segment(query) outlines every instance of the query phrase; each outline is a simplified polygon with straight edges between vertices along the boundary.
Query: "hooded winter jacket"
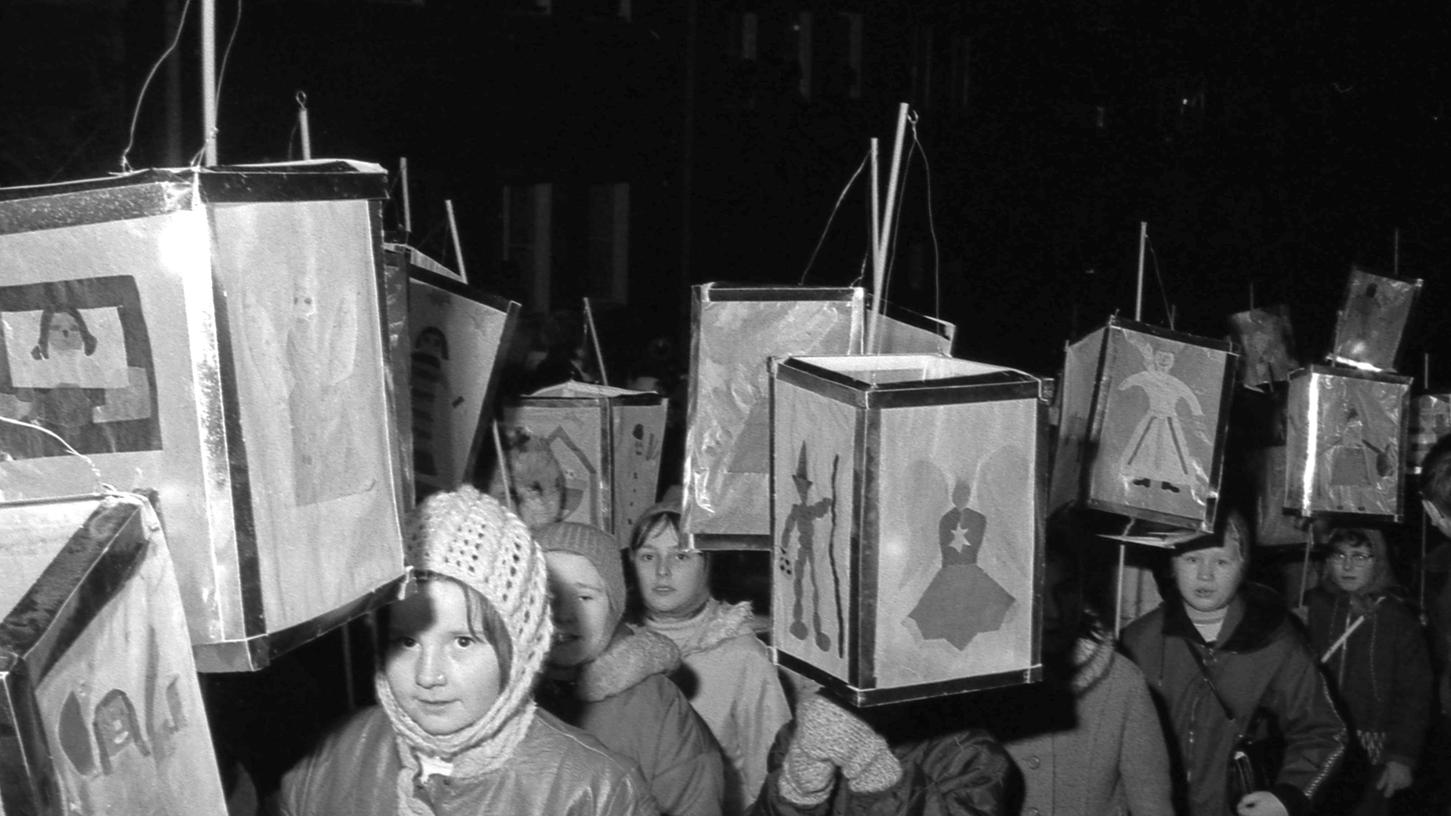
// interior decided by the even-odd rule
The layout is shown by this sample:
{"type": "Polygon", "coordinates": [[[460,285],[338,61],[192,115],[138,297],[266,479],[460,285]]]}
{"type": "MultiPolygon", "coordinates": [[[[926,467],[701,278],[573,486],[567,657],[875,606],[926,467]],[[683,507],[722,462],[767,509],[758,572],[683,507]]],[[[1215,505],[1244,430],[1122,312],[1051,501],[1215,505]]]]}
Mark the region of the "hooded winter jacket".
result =
{"type": "MultiPolygon", "coordinates": [[[[438,816],[475,816],[486,813],[547,814],[565,816],[652,816],[659,812],[638,769],[631,762],[605,749],[594,737],[562,723],[546,712],[537,712],[508,764],[468,780],[432,775],[418,782],[420,796],[438,816]]],[[[381,707],[370,707],[353,716],[283,778],[278,805],[281,816],[397,816],[400,812],[396,779],[403,766],[393,728],[381,707]]]]}
{"type": "Polygon", "coordinates": [[[670,638],[682,652],[683,665],[671,675],[719,742],[726,762],[726,814],[741,814],[753,802],[766,775],[766,759],[776,733],[792,716],[769,651],[750,628],[753,617],[750,603],[725,604],[711,598],[698,614],[686,620],[657,621],[646,617],[644,626],[670,638]]]}
{"type": "Polygon", "coordinates": [[[666,676],[680,665],[679,649],[666,637],[646,630],[633,631],[622,624],[601,656],[583,665],[573,680],[546,679],[535,692],[540,706],[593,735],[608,748],[638,763],[663,813],[673,816],[720,816],[723,796],[723,760],[715,739],[679,689],[666,676]]]}
{"type": "Polygon", "coordinates": [[[1233,812],[1234,803],[1227,802],[1227,763],[1237,737],[1247,729],[1259,708],[1272,714],[1285,741],[1282,765],[1271,791],[1293,816],[1303,815],[1342,761],[1347,743],[1347,730],[1335,708],[1315,659],[1277,594],[1265,587],[1246,583],[1230,603],[1217,642],[1207,645],[1186,615],[1182,601],[1173,598],[1130,625],[1122,635],[1122,647],[1139,666],[1157,698],[1190,816],[1222,816],[1233,812]],[[1230,721],[1206,678],[1206,671],[1235,716],[1230,721]],[[1202,672],[1192,654],[1201,655],[1205,668],[1202,672]]]}

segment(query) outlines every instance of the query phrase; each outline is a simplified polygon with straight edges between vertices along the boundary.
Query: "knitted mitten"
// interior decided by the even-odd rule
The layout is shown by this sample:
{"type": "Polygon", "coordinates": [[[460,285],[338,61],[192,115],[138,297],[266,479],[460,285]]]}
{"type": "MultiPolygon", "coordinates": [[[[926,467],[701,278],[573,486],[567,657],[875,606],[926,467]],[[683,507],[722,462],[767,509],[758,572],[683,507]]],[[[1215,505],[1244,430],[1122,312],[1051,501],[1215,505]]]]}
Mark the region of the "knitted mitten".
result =
{"type": "Polygon", "coordinates": [[[852,714],[815,694],[802,701],[796,712],[796,727],[788,747],[779,782],[780,792],[787,801],[802,806],[811,806],[821,803],[829,796],[836,768],[840,768],[853,792],[876,792],[886,790],[901,778],[901,766],[883,738],[852,714]]]}

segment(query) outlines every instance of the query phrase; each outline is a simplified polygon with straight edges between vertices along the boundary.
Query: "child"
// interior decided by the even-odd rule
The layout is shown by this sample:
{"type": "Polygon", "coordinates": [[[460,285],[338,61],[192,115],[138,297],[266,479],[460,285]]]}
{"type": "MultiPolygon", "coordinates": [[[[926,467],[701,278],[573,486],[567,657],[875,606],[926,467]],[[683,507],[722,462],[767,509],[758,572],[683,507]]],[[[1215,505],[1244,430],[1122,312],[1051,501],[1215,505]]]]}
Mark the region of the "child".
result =
{"type": "Polygon", "coordinates": [[[1240,513],[1224,506],[1215,535],[1181,544],[1173,558],[1173,578],[1179,594],[1125,628],[1121,642],[1159,697],[1171,745],[1177,749],[1179,779],[1186,787],[1189,816],[1286,816],[1306,813],[1342,761],[1347,737],[1345,727],[1333,705],[1314,658],[1281,599],[1269,589],[1244,582],[1250,544],[1248,524],[1240,513]],[[1230,798],[1228,762],[1237,740],[1262,708],[1274,717],[1285,742],[1277,776],[1263,788],[1230,798]]]}
{"type": "Polygon", "coordinates": [[[434,493],[407,518],[405,554],[414,576],[407,595],[386,610],[388,643],[374,684],[380,705],[360,711],[287,774],[282,783],[280,809],[282,814],[389,814],[478,813],[653,814],[658,812],[639,770],[589,736],[536,709],[529,695],[550,644],[552,630],[546,607],[545,559],[519,518],[467,484],[452,492],[434,493]]]}
{"type": "Polygon", "coordinates": [[[550,682],[539,689],[539,703],[566,721],[588,731],[608,747],[638,763],[663,812],[676,816],[721,813],[723,791],[722,758],[715,740],[678,688],[666,678],[680,663],[679,651],[668,638],[646,630],[632,631],[621,623],[626,599],[621,553],[614,538],[596,527],[572,522],[557,522],[534,530],[547,558],[557,636],[548,657],[550,682]]]}
{"type": "Polygon", "coordinates": [[[711,561],[708,553],[682,548],[678,531],[681,503],[679,491],[672,488],[663,502],[645,511],[636,523],[631,542],[635,575],[645,607],[644,626],[671,639],[680,650],[685,664],[672,676],[719,742],[726,762],[725,814],[744,813],[756,797],[766,776],[766,760],[774,736],[792,716],[769,652],[750,628],[753,615],[750,602],[727,604],[710,597],[709,584],[711,561]]]}
{"type": "Polygon", "coordinates": [[[1389,798],[1410,785],[1429,722],[1432,678],[1427,648],[1416,616],[1392,591],[1394,580],[1385,540],[1379,533],[1355,528],[1337,528],[1329,537],[1330,552],[1321,583],[1308,597],[1308,622],[1311,644],[1345,707],[1349,726],[1354,729],[1364,755],[1358,756],[1361,773],[1349,775],[1341,813],[1386,814],[1389,798]]]}

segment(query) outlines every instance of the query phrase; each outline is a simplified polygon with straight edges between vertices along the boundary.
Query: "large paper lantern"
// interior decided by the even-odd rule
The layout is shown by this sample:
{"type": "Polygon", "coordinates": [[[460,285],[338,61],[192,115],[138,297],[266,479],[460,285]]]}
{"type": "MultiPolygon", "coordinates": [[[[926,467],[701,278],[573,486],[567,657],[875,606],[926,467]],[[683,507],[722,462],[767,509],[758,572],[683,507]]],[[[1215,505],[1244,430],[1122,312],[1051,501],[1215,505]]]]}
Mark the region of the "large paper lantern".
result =
{"type": "Polygon", "coordinates": [[[134,495],[117,494],[0,506],[0,533],[6,568],[0,575],[0,814],[170,813],[224,816],[226,807],[176,579],[159,522],[146,500],[134,495]]]}
{"type": "Polygon", "coordinates": [[[772,542],[773,546],[773,640],[780,662],[863,706],[1033,681],[1039,674],[1042,491],[1040,485],[1046,458],[1046,408],[1037,379],[1015,371],[936,355],[794,356],[779,364],[773,380],[772,542]]]}
{"type": "Polygon", "coordinates": [[[1422,287],[1422,280],[1405,280],[1378,275],[1357,267],[1351,270],[1337,318],[1330,356],[1330,362],[1372,371],[1394,371],[1403,346],[1407,328],[1422,287]]]}
{"type": "Polygon", "coordinates": [[[1378,518],[1399,521],[1403,511],[1402,485],[1404,469],[1405,424],[1411,379],[1403,376],[1316,365],[1299,370],[1291,378],[1287,413],[1288,425],[1285,506],[1298,514],[1378,518]]]}
{"type": "Polygon", "coordinates": [[[93,492],[99,483],[154,490],[171,545],[198,664],[205,671],[249,670],[381,601],[402,570],[400,519],[406,498],[386,368],[380,224],[387,179],[376,165],[315,161],[296,165],[146,171],[108,179],[0,191],[0,415],[15,422],[0,422],[0,498],[11,500],[93,492]]]}
{"type": "Polygon", "coordinates": [[[818,354],[847,354],[861,351],[864,292],[858,287],[828,288],[704,285],[693,288],[692,339],[685,453],[683,529],[701,549],[764,549],[769,547],[770,470],[769,361],[775,357],[818,354]]]}
{"type": "MultiPolygon", "coordinates": [[[[514,400],[503,409],[502,429],[509,456],[515,463],[510,472],[514,499],[528,523],[564,520],[594,525],[620,538],[621,546],[641,513],[656,502],[668,401],[658,394],[587,383],[566,382],[514,400]],[[552,498],[543,499],[552,506],[547,518],[539,518],[530,503],[540,501],[538,482],[552,498]]],[[[492,489],[497,491],[503,484],[496,476],[492,489]]]]}
{"type": "Polygon", "coordinates": [[[1060,401],[1060,424],[1050,498],[1052,508],[1074,501],[1092,508],[1186,529],[1212,531],[1217,509],[1229,403],[1237,355],[1224,343],[1116,318],[1067,349],[1060,401]]]}

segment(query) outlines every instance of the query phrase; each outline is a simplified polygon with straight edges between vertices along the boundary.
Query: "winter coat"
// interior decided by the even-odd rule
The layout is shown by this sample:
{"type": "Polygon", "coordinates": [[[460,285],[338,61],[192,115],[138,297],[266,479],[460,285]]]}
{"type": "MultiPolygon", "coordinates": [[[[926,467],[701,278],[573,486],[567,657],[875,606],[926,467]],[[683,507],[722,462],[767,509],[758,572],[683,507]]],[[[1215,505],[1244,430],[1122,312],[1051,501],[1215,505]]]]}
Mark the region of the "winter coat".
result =
{"type": "Polygon", "coordinates": [[[773,744],[768,764],[771,770],[751,812],[755,816],[994,816],[1001,814],[1009,759],[998,743],[984,730],[967,730],[892,747],[902,766],[902,777],[896,785],[882,792],[866,793],[851,791],[848,783],[838,774],[834,792],[818,806],[799,806],[785,799],[779,791],[780,770],[794,730],[794,721],[781,728],[773,744]]]}
{"type": "Polygon", "coordinates": [[[1171,749],[1176,751],[1178,781],[1184,786],[1190,816],[1221,816],[1232,811],[1233,803],[1227,802],[1227,766],[1232,748],[1259,708],[1273,715],[1285,740],[1283,762],[1271,791],[1293,816],[1303,814],[1342,762],[1348,735],[1312,653],[1277,594],[1267,588],[1246,584],[1231,601],[1216,644],[1208,646],[1191,623],[1179,598],[1170,600],[1125,628],[1121,644],[1142,670],[1161,707],[1171,749]],[[1206,670],[1235,717],[1230,721],[1192,654],[1201,654],[1206,670]]]}
{"type": "Polygon", "coordinates": [[[711,599],[700,613],[685,621],[644,620],[646,628],[669,637],[681,651],[684,664],[671,675],[720,744],[725,761],[726,789],[725,814],[742,814],[754,800],[766,776],[766,763],[772,740],[782,726],[791,719],[791,713],[770,653],[750,628],[753,617],[750,603],[727,604],[711,599]]]}
{"type": "Polygon", "coordinates": [[[583,665],[574,681],[545,680],[536,692],[538,703],[561,719],[592,734],[608,748],[638,763],[663,813],[673,816],[720,816],[723,796],[723,762],[720,750],[708,727],[696,714],[682,692],[666,676],[680,666],[679,651],[668,638],[646,630],[633,631],[621,625],[609,646],[598,658],[583,665]]]}
{"type": "MultiPolygon", "coordinates": [[[[594,737],[562,723],[546,712],[538,711],[508,764],[467,781],[428,776],[424,797],[438,816],[476,816],[487,813],[536,814],[637,814],[645,816],[659,812],[638,769],[631,762],[605,749],[594,737]]],[[[372,706],[357,713],[322,742],[318,748],[283,777],[278,803],[281,816],[394,816],[398,815],[397,776],[402,768],[396,736],[383,709],[372,706]]]]}
{"type": "MultiPolygon", "coordinates": [[[[1381,735],[1378,755],[1372,752],[1370,759],[1377,765],[1393,759],[1414,769],[1420,756],[1430,718],[1432,690],[1432,675],[1426,641],[1418,619],[1402,601],[1390,595],[1381,595],[1364,620],[1325,663],[1325,673],[1344,704],[1350,729],[1381,735]]],[[[1360,615],[1352,612],[1349,595],[1316,587],[1307,598],[1310,642],[1316,655],[1321,657],[1360,615]]]]}
{"type": "Polygon", "coordinates": [[[1022,775],[1021,808],[1010,811],[1025,816],[1169,816],[1173,813],[1169,760],[1160,722],[1142,673],[1131,661],[1116,654],[1112,640],[1081,638],[1075,648],[1072,675],[1065,687],[1052,679],[1005,694],[993,718],[984,722],[1002,742],[1022,775]],[[1060,718],[1055,706],[1044,695],[1072,697],[1060,718]]]}

